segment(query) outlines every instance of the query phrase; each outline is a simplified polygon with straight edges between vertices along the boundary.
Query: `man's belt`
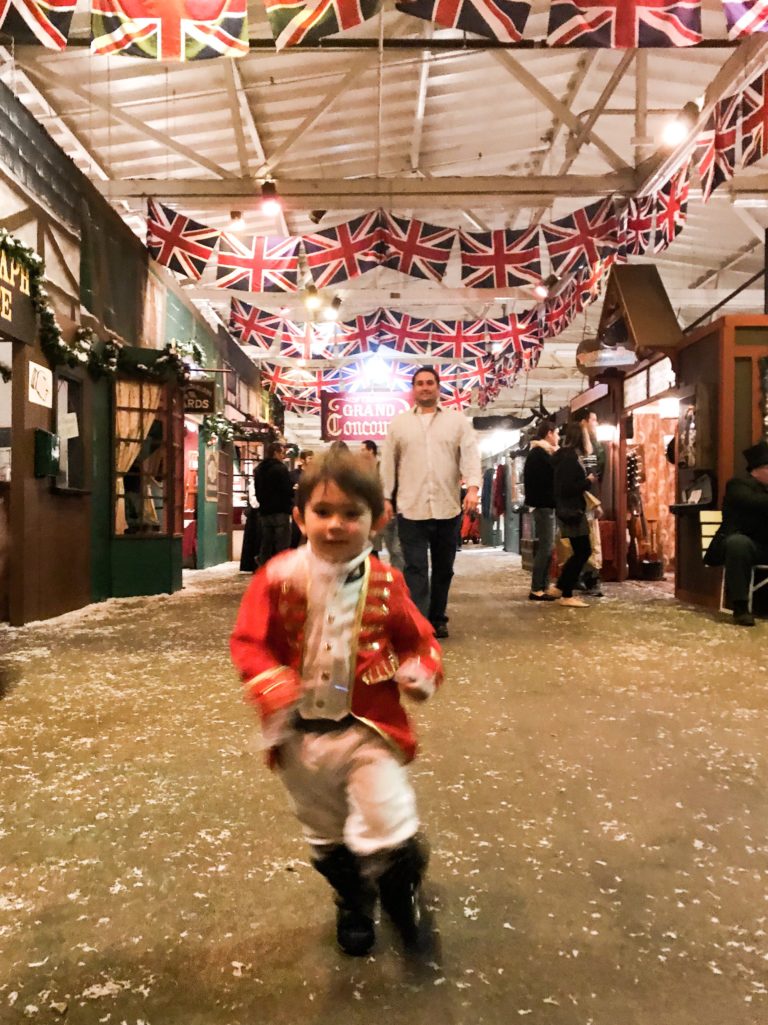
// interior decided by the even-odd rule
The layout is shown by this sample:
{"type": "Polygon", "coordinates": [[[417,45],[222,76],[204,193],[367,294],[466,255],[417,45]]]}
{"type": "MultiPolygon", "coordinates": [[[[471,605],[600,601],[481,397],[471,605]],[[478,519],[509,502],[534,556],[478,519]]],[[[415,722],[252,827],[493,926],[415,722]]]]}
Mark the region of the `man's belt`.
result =
{"type": "Polygon", "coordinates": [[[342,731],[356,724],[357,720],[354,716],[348,715],[339,720],[325,719],[310,719],[302,717],[297,713],[295,716],[292,724],[297,731],[301,732],[324,733],[342,731]]]}

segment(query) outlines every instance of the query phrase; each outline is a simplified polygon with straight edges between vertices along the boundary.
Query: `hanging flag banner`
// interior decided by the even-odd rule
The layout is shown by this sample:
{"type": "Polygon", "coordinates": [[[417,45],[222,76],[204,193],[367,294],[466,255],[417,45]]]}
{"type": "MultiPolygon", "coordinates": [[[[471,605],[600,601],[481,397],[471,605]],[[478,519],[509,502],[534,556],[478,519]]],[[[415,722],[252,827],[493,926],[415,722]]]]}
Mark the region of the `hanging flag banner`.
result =
{"type": "Polygon", "coordinates": [[[277,50],[300,43],[314,43],[325,37],[353,28],[376,15],[381,7],[380,0],[300,0],[293,2],[282,0],[263,0],[277,50]]]}
{"type": "Polygon", "coordinates": [[[723,4],[729,39],[733,40],[768,31],[768,6],[764,0],[723,0],[723,4]]]}
{"type": "Polygon", "coordinates": [[[597,3],[586,0],[552,0],[550,8],[547,44],[551,45],[604,48],[671,47],[692,46],[702,41],[700,0],[601,0],[597,3]]]}
{"type": "Polygon", "coordinates": [[[165,0],[91,0],[91,53],[101,55],[119,54],[153,59],[182,61],[245,56],[249,50],[247,0],[176,0],[170,3],[165,0]]]}
{"type": "Polygon", "coordinates": [[[377,392],[324,392],[321,396],[321,437],[324,442],[343,441],[347,443],[360,443],[364,440],[385,441],[389,424],[396,415],[411,408],[410,396],[401,393],[377,392]]]}
{"type": "Polygon", "coordinates": [[[146,244],[151,257],[164,266],[192,280],[199,280],[219,241],[221,233],[189,218],[151,199],[148,202],[146,244]]]}
{"type": "Polygon", "coordinates": [[[437,227],[413,218],[400,218],[382,210],[383,231],[381,264],[413,277],[441,282],[444,276],[457,233],[455,229],[437,227]]]}
{"type": "Polygon", "coordinates": [[[460,240],[462,284],[467,287],[490,288],[503,288],[538,284],[541,280],[540,253],[540,234],[538,225],[522,230],[503,229],[480,233],[460,232],[460,240]]]}
{"type": "Polygon", "coordinates": [[[530,9],[530,2],[518,0],[397,0],[395,7],[402,12],[447,28],[454,28],[504,42],[514,43],[521,40],[530,9]]]}
{"type": "Polygon", "coordinates": [[[376,210],[330,229],[302,236],[308,267],[317,288],[343,283],[381,265],[383,240],[380,211],[376,210]]]}
{"type": "Polygon", "coordinates": [[[596,202],[543,226],[544,237],[554,273],[560,276],[593,264],[617,252],[620,246],[620,222],[615,210],[612,197],[596,202]]]}
{"type": "Polygon", "coordinates": [[[49,49],[62,50],[66,47],[72,19],[77,0],[0,0],[0,32],[12,37],[21,43],[28,42],[31,38],[49,49]]]}
{"type": "Polygon", "coordinates": [[[298,237],[264,236],[255,236],[249,240],[242,240],[230,234],[222,233],[218,259],[216,287],[237,289],[245,291],[279,291],[294,292],[298,290],[298,237]]]}
{"type": "Polygon", "coordinates": [[[654,252],[661,252],[667,248],[683,229],[687,219],[687,206],[689,191],[689,173],[690,163],[669,180],[655,195],[656,238],[654,252]]]}

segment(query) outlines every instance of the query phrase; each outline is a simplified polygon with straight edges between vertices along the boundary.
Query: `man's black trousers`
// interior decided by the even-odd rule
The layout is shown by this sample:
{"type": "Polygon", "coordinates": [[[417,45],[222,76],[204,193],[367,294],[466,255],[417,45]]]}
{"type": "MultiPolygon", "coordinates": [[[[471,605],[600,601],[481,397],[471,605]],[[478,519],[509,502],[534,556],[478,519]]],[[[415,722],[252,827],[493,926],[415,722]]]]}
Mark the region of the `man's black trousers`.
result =
{"type": "Polygon", "coordinates": [[[460,516],[444,519],[410,520],[398,514],[398,529],[405,565],[404,574],[413,602],[435,627],[447,621],[446,609],[450,585],[453,575],[453,566],[457,548],[456,541],[460,516]]]}

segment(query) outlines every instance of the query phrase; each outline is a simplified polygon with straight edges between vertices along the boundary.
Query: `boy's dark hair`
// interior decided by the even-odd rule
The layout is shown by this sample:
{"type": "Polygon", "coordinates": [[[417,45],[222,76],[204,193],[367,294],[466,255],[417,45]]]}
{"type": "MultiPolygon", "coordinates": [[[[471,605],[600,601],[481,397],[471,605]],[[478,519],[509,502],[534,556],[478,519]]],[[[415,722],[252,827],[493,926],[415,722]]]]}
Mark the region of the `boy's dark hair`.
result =
{"type": "Polygon", "coordinates": [[[285,448],[285,443],[278,441],[273,441],[267,445],[265,453],[265,458],[276,458],[278,452],[284,452],[285,448]]]}
{"type": "Polygon", "coordinates": [[[299,453],[299,458],[304,461],[313,457],[313,450],[301,450],[299,453]]]}
{"type": "Polygon", "coordinates": [[[362,442],[362,445],[375,456],[378,454],[378,446],[376,442],[372,440],[367,439],[362,442]]]}
{"type": "Polygon", "coordinates": [[[556,429],[555,425],[552,421],[544,420],[537,425],[535,432],[535,440],[544,440],[548,434],[556,429]]]}
{"type": "Polygon", "coordinates": [[[370,467],[361,456],[356,456],[347,451],[337,449],[312,460],[301,476],[296,493],[296,505],[303,517],[308,500],[318,485],[333,483],[342,491],[363,503],[371,512],[374,523],[384,511],[384,497],[381,483],[374,467],[370,467]]]}
{"type": "Polygon", "coordinates": [[[439,386],[440,381],[439,374],[436,368],[432,366],[420,366],[415,371],[412,376],[411,382],[412,386],[415,384],[416,377],[421,373],[430,373],[434,378],[436,383],[439,386]]]}

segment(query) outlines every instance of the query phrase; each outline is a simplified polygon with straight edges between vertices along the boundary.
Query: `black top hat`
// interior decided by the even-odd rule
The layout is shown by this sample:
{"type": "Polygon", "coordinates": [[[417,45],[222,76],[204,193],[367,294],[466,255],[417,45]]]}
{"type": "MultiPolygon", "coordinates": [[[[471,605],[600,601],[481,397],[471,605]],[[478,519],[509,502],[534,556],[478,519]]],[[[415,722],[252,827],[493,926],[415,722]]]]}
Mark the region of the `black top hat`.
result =
{"type": "Polygon", "coordinates": [[[747,471],[749,472],[763,466],[768,465],[768,442],[761,440],[742,452],[745,457],[747,462],[747,471]]]}

